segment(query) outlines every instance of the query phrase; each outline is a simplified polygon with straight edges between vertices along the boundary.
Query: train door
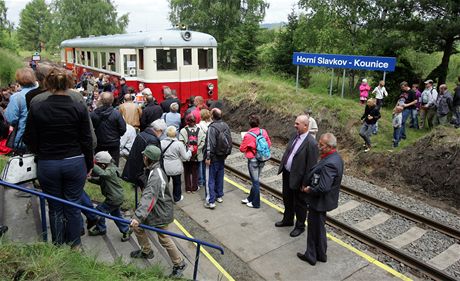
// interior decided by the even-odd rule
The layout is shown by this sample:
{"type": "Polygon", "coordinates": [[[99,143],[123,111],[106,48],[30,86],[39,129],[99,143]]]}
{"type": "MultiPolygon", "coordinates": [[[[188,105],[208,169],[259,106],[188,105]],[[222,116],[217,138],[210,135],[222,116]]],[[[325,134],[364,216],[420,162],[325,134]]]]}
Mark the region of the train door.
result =
{"type": "Polygon", "coordinates": [[[73,48],[65,48],[65,52],[64,57],[66,68],[70,70],[71,69],[73,69],[73,65],[75,61],[74,62],[75,52],[73,48]]]}
{"type": "Polygon", "coordinates": [[[198,78],[197,65],[197,59],[196,48],[184,48],[182,49],[178,49],[180,55],[178,63],[179,67],[179,76],[181,101],[187,101],[191,95],[195,96],[199,94],[194,88],[198,78]]]}
{"type": "Polygon", "coordinates": [[[123,59],[121,72],[121,74],[122,72],[124,77],[136,77],[137,75],[138,70],[137,59],[136,49],[120,49],[120,54],[123,59]]]}

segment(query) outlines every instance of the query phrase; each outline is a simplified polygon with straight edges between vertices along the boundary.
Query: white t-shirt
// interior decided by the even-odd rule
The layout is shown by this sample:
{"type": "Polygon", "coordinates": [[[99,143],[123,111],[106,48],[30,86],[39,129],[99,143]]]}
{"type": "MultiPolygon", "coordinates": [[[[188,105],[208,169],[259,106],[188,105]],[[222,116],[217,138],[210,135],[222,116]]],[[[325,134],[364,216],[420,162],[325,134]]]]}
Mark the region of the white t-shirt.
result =
{"type": "Polygon", "coordinates": [[[388,94],[384,86],[382,87],[377,86],[377,88],[376,86],[372,93],[375,93],[376,95],[376,99],[382,99],[387,96],[388,96],[388,94]]]}

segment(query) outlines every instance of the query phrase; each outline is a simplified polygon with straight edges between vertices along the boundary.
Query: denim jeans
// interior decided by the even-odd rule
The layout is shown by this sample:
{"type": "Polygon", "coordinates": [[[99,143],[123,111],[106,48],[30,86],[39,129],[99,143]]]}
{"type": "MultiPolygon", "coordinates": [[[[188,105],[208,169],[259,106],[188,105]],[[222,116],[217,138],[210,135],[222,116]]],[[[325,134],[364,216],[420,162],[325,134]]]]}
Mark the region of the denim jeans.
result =
{"type": "Polygon", "coordinates": [[[223,190],[224,168],[224,160],[217,160],[211,162],[209,168],[209,176],[208,185],[206,189],[207,197],[206,195],[207,199],[209,194],[208,204],[209,203],[214,203],[216,199],[216,198],[221,197],[224,195],[223,190]]]}
{"type": "MultiPolygon", "coordinates": [[[[104,213],[109,214],[116,217],[123,218],[122,214],[121,213],[120,206],[116,206],[108,204],[105,202],[103,202],[96,207],[97,210],[104,213]]],[[[124,224],[117,221],[115,221],[115,223],[120,231],[122,233],[126,233],[130,230],[128,224],[124,224]]],[[[97,228],[101,231],[106,231],[107,228],[105,222],[105,218],[101,216],[97,224],[97,228]]]]}
{"type": "Polygon", "coordinates": [[[454,108],[454,112],[453,116],[455,116],[455,125],[457,128],[460,127],[460,105],[455,107],[454,108]]]}
{"type": "Polygon", "coordinates": [[[415,129],[419,129],[418,120],[418,113],[416,109],[411,109],[410,112],[410,116],[411,118],[410,123],[410,127],[415,129]]]}
{"type": "Polygon", "coordinates": [[[205,186],[206,184],[206,165],[204,160],[198,162],[198,185],[201,186],[205,186]]]}
{"type": "Polygon", "coordinates": [[[404,109],[402,113],[402,120],[400,134],[400,139],[406,139],[405,125],[407,120],[411,114],[411,110],[409,109],[404,109]]]}
{"type": "Polygon", "coordinates": [[[365,142],[367,146],[371,146],[371,142],[370,137],[374,129],[375,124],[371,124],[363,123],[363,124],[360,130],[359,134],[363,139],[365,142]]]}
{"type": "Polygon", "coordinates": [[[247,199],[250,203],[251,201],[254,208],[260,208],[260,184],[259,179],[263,166],[264,168],[265,162],[258,161],[256,158],[251,158],[253,159],[248,159],[248,170],[251,178],[252,184],[251,190],[249,195],[247,199]]]}
{"type": "Polygon", "coordinates": [[[401,127],[394,127],[393,130],[394,128],[393,137],[393,147],[397,147],[399,143],[400,139],[400,131],[401,127]]]}
{"type": "MultiPolygon", "coordinates": [[[[82,205],[89,208],[94,208],[94,207],[89,196],[88,195],[85,191],[83,191],[81,199],[81,205],[82,205]]],[[[96,214],[86,211],[82,210],[83,215],[86,217],[87,221],[93,221],[97,220],[98,216],[96,214]]],[[[82,224],[83,226],[83,222],[82,220],[82,224]]]]}
{"type": "MultiPolygon", "coordinates": [[[[83,156],[79,156],[60,160],[39,160],[37,164],[37,173],[38,179],[44,192],[53,196],[67,200],[74,203],[80,204],[83,190],[86,180],[86,164],[83,156]]],[[[82,227],[81,213],[80,209],[63,204],[52,200],[48,200],[50,226],[53,243],[59,245],[66,243],[72,246],[77,246],[81,244],[80,234],[82,227]]]]}

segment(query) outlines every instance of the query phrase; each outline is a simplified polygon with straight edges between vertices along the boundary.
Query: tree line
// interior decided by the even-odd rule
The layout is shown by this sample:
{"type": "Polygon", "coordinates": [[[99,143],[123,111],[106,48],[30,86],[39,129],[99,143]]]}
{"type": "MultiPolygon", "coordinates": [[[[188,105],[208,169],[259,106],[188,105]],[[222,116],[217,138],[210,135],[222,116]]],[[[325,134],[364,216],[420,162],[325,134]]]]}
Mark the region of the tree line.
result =
{"type": "MultiPolygon", "coordinates": [[[[170,8],[169,17],[172,26],[185,25],[191,30],[204,32],[213,35],[219,44],[218,55],[220,68],[241,72],[258,71],[268,71],[294,78],[296,70],[291,61],[293,52],[325,53],[382,56],[395,56],[398,60],[396,71],[387,75],[387,84],[394,89],[398,88],[397,83],[403,80],[414,82],[429,78],[441,84],[446,82],[450,59],[456,53],[460,38],[460,6],[457,0],[408,0],[404,1],[384,0],[298,0],[298,12],[293,8],[284,25],[277,29],[265,29],[260,27],[270,3],[265,0],[168,0],[170,8]],[[442,59],[428,74],[417,71],[405,54],[409,51],[428,53],[442,52],[442,59]]],[[[21,12],[19,23],[16,29],[6,18],[6,9],[4,0],[0,0],[0,47],[9,48],[19,47],[28,50],[37,50],[43,47],[56,51],[61,41],[78,36],[101,35],[120,33],[125,32],[129,21],[128,14],[119,16],[115,4],[110,0],[53,0],[49,6],[42,0],[31,0],[21,12]]],[[[302,66],[300,76],[302,85],[308,86],[311,69],[302,66]]],[[[361,71],[347,70],[351,89],[355,84],[355,77],[360,77],[361,71]]],[[[381,78],[381,73],[372,73],[376,81],[381,78]]]]}

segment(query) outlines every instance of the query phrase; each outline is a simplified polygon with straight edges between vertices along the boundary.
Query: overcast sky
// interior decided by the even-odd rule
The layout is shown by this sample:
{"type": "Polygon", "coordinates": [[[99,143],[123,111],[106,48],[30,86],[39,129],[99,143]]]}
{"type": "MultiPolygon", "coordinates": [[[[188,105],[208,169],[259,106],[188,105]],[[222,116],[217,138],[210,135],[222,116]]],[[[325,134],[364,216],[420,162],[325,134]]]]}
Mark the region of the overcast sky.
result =
{"type": "MultiPolygon", "coordinates": [[[[114,0],[118,8],[119,14],[129,13],[129,24],[127,30],[128,32],[145,31],[170,28],[170,24],[168,20],[169,5],[167,0],[159,0],[155,1],[149,0],[114,0]]],[[[287,22],[287,15],[291,12],[292,6],[296,4],[298,0],[268,0],[270,6],[266,13],[264,23],[268,23],[287,22]]],[[[30,0],[5,0],[6,6],[8,10],[7,14],[7,18],[15,23],[16,27],[19,22],[19,14],[20,12],[30,0]]],[[[45,0],[48,4],[50,0],[45,0]]]]}

